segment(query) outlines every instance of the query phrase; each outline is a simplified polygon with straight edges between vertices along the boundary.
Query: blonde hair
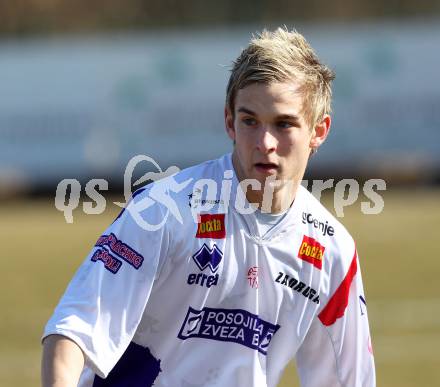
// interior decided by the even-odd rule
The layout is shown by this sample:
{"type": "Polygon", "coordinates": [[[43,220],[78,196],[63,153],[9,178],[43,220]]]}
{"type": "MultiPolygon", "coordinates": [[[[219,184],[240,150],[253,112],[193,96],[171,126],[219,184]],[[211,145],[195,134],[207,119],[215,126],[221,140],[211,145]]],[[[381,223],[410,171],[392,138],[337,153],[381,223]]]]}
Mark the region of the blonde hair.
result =
{"type": "Polygon", "coordinates": [[[284,82],[293,80],[299,82],[301,92],[303,96],[303,114],[311,129],[327,114],[331,112],[331,83],[335,76],[332,70],[320,62],[312,48],[301,34],[294,30],[290,31],[285,27],[272,31],[264,30],[253,37],[248,46],[233,63],[226,93],[226,105],[233,113],[236,94],[241,89],[253,83],[263,83],[284,82]]]}

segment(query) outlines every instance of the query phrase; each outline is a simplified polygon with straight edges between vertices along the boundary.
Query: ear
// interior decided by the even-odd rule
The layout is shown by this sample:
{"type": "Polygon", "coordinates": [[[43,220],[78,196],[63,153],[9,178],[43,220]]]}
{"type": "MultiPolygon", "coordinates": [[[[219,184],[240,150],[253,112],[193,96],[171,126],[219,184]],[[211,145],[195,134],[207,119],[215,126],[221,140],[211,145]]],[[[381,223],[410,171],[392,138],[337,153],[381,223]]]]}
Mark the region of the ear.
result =
{"type": "Polygon", "coordinates": [[[231,138],[231,140],[235,141],[235,134],[236,136],[234,125],[234,121],[232,112],[230,108],[226,106],[224,110],[225,122],[225,128],[229,137],[231,138]]]}
{"type": "Polygon", "coordinates": [[[328,115],[324,115],[324,116],[320,122],[315,126],[312,132],[312,134],[310,142],[310,148],[311,148],[316,150],[326,139],[329,133],[331,124],[331,117],[328,115]]]}

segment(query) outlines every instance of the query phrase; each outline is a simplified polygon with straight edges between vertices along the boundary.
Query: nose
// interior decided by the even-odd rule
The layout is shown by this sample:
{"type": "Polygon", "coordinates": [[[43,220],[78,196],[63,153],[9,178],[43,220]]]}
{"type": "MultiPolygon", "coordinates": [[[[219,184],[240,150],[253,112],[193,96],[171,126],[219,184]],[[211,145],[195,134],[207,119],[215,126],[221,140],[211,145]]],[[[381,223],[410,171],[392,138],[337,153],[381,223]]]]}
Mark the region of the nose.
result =
{"type": "Polygon", "coordinates": [[[261,128],[261,132],[259,134],[257,145],[258,150],[259,150],[263,153],[269,153],[273,152],[276,148],[277,144],[277,140],[276,138],[271,131],[266,128],[261,128]]]}

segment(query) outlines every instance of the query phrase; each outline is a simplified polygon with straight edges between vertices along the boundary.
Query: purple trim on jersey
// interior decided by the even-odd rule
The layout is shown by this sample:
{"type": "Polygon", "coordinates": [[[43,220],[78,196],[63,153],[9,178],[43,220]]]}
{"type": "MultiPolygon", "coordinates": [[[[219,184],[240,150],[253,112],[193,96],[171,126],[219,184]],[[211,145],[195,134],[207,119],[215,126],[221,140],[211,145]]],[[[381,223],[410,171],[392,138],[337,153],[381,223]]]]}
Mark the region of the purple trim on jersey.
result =
{"type": "Polygon", "coordinates": [[[150,350],[132,342],[131,342],[124,354],[122,356],[106,378],[104,379],[95,374],[93,387],[149,387],[153,386],[156,379],[160,372],[162,371],[160,367],[161,360],[157,359],[151,354],[150,350]]]}

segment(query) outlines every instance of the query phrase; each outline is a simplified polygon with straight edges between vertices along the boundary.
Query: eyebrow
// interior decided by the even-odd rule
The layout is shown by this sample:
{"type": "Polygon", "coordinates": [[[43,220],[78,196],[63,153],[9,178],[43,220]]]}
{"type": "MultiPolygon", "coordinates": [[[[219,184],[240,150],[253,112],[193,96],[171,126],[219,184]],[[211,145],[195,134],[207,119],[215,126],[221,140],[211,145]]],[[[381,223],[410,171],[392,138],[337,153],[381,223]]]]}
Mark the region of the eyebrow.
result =
{"type": "MultiPolygon", "coordinates": [[[[300,121],[300,119],[297,115],[287,114],[282,114],[276,117],[278,119],[284,120],[283,119],[287,120],[300,121]]],[[[241,108],[238,108],[237,112],[251,115],[256,116],[257,114],[251,110],[244,107],[239,107],[241,108]]]]}
{"type": "Polygon", "coordinates": [[[283,114],[278,116],[277,115],[277,119],[283,119],[288,120],[299,121],[300,119],[299,117],[295,115],[283,114]]]}
{"type": "Polygon", "coordinates": [[[256,113],[244,107],[239,107],[241,108],[238,108],[237,112],[246,113],[244,114],[254,115],[255,117],[256,113]]]}

